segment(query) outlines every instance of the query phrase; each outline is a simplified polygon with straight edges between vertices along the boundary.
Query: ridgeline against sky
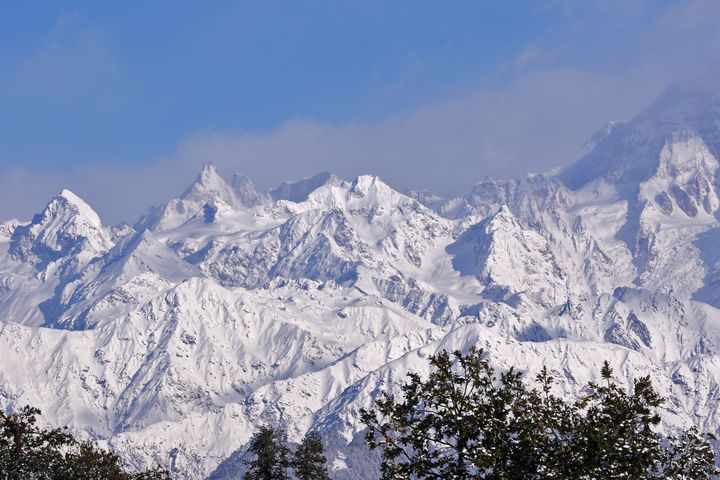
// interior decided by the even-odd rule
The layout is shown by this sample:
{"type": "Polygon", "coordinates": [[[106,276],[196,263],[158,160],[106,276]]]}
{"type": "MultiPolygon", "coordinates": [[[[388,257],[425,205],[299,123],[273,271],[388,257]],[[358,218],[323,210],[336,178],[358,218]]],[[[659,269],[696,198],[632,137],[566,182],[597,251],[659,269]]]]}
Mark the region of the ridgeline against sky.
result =
{"type": "Polygon", "coordinates": [[[631,118],[672,82],[709,74],[718,59],[720,35],[714,25],[720,5],[712,0],[670,1],[558,1],[532,2],[407,0],[395,2],[219,2],[195,4],[161,1],[108,6],[85,2],[14,3],[4,7],[0,19],[0,218],[26,217],[41,208],[47,198],[67,186],[89,200],[110,223],[135,219],[149,203],[159,204],[178,193],[207,161],[214,161],[222,173],[240,172],[255,179],[262,187],[327,170],[349,179],[362,173],[376,173],[400,190],[430,188],[443,195],[458,195],[487,175],[500,177],[547,170],[574,160],[586,139],[609,119],[631,118]]]}

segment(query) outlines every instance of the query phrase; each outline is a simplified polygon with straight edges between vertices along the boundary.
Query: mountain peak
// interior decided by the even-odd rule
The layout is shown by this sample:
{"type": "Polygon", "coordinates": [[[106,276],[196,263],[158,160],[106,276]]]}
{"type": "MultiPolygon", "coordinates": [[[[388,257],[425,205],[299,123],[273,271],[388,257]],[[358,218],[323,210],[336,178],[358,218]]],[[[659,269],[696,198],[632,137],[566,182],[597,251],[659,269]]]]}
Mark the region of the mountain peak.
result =
{"type": "Polygon", "coordinates": [[[102,223],[99,216],[89,204],[71,191],[67,189],[63,189],[50,203],[46,208],[46,211],[54,211],[53,205],[55,201],[69,204],[76,210],[78,214],[84,217],[95,225],[102,226],[102,223]]]}
{"type": "Polygon", "coordinates": [[[213,162],[209,162],[203,166],[198,176],[198,181],[205,184],[216,181],[222,178],[218,172],[216,166],[213,162]]]}
{"type": "Polygon", "coordinates": [[[69,255],[76,255],[87,260],[112,248],[112,242],[97,213],[84,201],[69,190],[64,189],[48,203],[43,212],[35,216],[30,224],[16,230],[17,235],[11,247],[11,253],[17,258],[38,265],[42,265],[69,255]]]}
{"type": "Polygon", "coordinates": [[[244,206],[251,207],[269,202],[271,199],[268,193],[259,191],[252,179],[249,177],[235,173],[231,185],[234,193],[238,201],[244,206]]]}
{"type": "Polygon", "coordinates": [[[209,163],[204,166],[194,182],[186,190],[181,197],[173,199],[163,206],[154,208],[137,223],[137,230],[149,229],[157,231],[166,231],[180,226],[201,212],[205,205],[210,204],[220,203],[235,207],[238,203],[233,189],[218,172],[213,163],[209,163]]]}
{"type": "Polygon", "coordinates": [[[273,200],[285,200],[297,203],[305,201],[312,192],[325,185],[331,185],[338,186],[347,182],[328,172],[322,172],[311,177],[307,177],[294,182],[285,182],[269,192],[273,200]]]}
{"type": "Polygon", "coordinates": [[[356,188],[365,189],[369,188],[374,185],[380,180],[378,176],[369,174],[365,174],[357,177],[353,183],[353,187],[356,188]]]}
{"type": "Polygon", "coordinates": [[[200,176],[207,175],[217,175],[217,168],[214,162],[210,160],[210,162],[205,163],[202,168],[200,174],[200,176]]]}
{"type": "Polygon", "coordinates": [[[359,175],[353,182],[350,188],[351,193],[366,195],[372,192],[390,192],[392,189],[376,175],[359,175]]]}
{"type": "Polygon", "coordinates": [[[70,201],[76,202],[78,201],[82,201],[79,197],[69,190],[68,189],[64,189],[57,195],[67,199],[70,201]]]}
{"type": "Polygon", "coordinates": [[[424,189],[422,190],[407,190],[403,193],[407,196],[414,199],[426,207],[434,211],[444,204],[447,200],[445,198],[435,194],[428,190],[424,189]]]}
{"type": "Polygon", "coordinates": [[[590,148],[577,162],[559,171],[558,176],[569,188],[577,189],[595,180],[602,180],[615,185],[637,185],[654,176],[660,165],[661,152],[666,145],[676,142],[678,138],[697,137],[714,153],[720,152],[720,96],[705,88],[691,88],[681,84],[670,88],[643,112],[628,122],[611,125],[596,133],[588,143],[590,148]]]}
{"type": "Polygon", "coordinates": [[[220,198],[228,203],[232,203],[232,190],[225,180],[218,172],[214,163],[209,163],[204,166],[194,182],[185,192],[181,198],[195,200],[201,197],[205,200],[209,200],[213,197],[220,198]]]}

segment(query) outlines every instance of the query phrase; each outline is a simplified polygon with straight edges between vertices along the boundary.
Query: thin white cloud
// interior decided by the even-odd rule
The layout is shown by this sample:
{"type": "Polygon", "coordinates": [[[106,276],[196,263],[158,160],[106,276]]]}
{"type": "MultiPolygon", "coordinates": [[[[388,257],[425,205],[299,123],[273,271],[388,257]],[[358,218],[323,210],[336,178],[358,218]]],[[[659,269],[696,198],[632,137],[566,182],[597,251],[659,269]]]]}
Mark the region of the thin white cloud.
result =
{"type": "Polygon", "coordinates": [[[63,174],[45,175],[34,172],[13,172],[0,177],[0,216],[28,216],[38,208],[37,196],[42,192],[44,200],[63,187],[68,187],[87,199],[107,221],[133,220],[148,207],[180,193],[205,162],[214,161],[224,173],[240,172],[255,178],[261,186],[268,187],[287,179],[297,178],[328,170],[348,178],[365,173],[377,174],[399,189],[427,188],[446,195],[461,194],[484,176],[511,177],[528,171],[543,172],[572,159],[586,138],[608,119],[628,117],[644,106],[665,85],[632,80],[640,88],[628,89],[625,84],[629,80],[592,75],[572,70],[559,69],[526,74],[507,88],[499,90],[481,89],[450,101],[427,105],[371,123],[330,124],[308,120],[292,120],[269,132],[200,132],[181,142],[173,154],[144,167],[126,167],[103,164],[63,174]],[[32,182],[34,187],[24,192],[22,186],[32,182]],[[18,202],[29,207],[18,209],[18,202]]]}
{"type": "MultiPolygon", "coordinates": [[[[511,81],[504,82],[502,87],[480,85],[449,100],[427,104],[374,122],[333,124],[304,119],[289,121],[267,132],[225,131],[199,132],[180,142],[174,152],[145,166],[119,166],[106,162],[65,173],[46,174],[42,172],[16,170],[0,174],[0,218],[18,217],[27,218],[61,188],[68,187],[88,200],[108,223],[135,219],[148,207],[180,193],[206,162],[213,160],[226,175],[236,171],[254,177],[261,186],[269,187],[280,182],[328,170],[349,178],[362,173],[376,173],[401,190],[426,188],[445,195],[460,194],[485,176],[507,177],[548,170],[572,160],[586,139],[607,121],[626,119],[637,113],[674,80],[695,76],[708,65],[718,65],[719,35],[712,26],[717,11],[716,2],[697,0],[684,4],[646,29],[628,50],[638,55],[617,65],[604,59],[582,62],[583,66],[567,67],[566,45],[549,46],[554,55],[537,55],[532,47],[511,81]]],[[[627,10],[623,15],[637,14],[627,10]]]]}

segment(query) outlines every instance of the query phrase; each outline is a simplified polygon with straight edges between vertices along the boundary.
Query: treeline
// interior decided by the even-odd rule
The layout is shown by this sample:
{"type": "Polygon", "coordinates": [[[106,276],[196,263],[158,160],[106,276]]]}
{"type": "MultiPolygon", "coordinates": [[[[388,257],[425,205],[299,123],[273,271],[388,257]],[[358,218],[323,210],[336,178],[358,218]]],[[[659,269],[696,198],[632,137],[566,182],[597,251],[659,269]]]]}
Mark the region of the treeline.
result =
{"type": "MultiPolygon", "coordinates": [[[[600,383],[589,383],[575,402],[568,402],[553,394],[554,379],[545,367],[533,381],[526,381],[515,368],[497,375],[481,349],[470,349],[467,354],[442,352],[430,358],[431,372],[427,378],[411,372],[397,395],[383,393],[370,410],[361,410],[361,421],[366,427],[365,444],[381,452],[380,472],[364,471],[365,478],[389,480],[433,479],[440,480],[545,480],[589,480],[612,479],[635,480],[711,480],[720,475],[712,445],[716,437],[691,428],[668,435],[661,432],[658,410],[664,402],[647,376],[636,379],[628,392],[616,382],[608,362],[602,366],[600,383]]],[[[166,480],[171,477],[166,470],[153,469],[137,473],[126,472],[118,456],[89,443],[76,441],[66,430],[38,428],[36,423],[39,410],[28,407],[10,416],[0,412],[0,480],[86,480],[95,479],[126,480],[166,480]]],[[[295,449],[290,447],[284,428],[265,424],[250,438],[245,461],[244,480],[330,480],[324,447],[318,432],[309,432],[295,449]]]]}
{"type": "Polygon", "coordinates": [[[244,462],[247,468],[244,476],[245,480],[289,480],[292,473],[297,480],[330,480],[327,468],[327,461],[320,436],[315,432],[308,432],[294,452],[288,447],[285,429],[264,424],[250,439],[248,451],[252,457],[244,462]]]}
{"type": "Polygon", "coordinates": [[[600,384],[589,383],[583,394],[576,402],[569,403],[552,394],[554,380],[545,367],[529,386],[515,369],[497,375],[481,350],[471,349],[468,354],[443,352],[429,359],[433,370],[426,380],[412,372],[397,396],[383,394],[372,411],[362,411],[362,421],[368,428],[365,440],[371,449],[382,449],[382,479],[486,479],[490,480],[535,479],[592,480],[598,479],[657,480],[703,480],[715,478],[719,473],[711,443],[716,437],[691,428],[674,435],[665,435],[659,431],[660,418],[657,410],[664,402],[654,389],[649,377],[637,378],[629,393],[615,382],[612,370],[606,361],[602,367],[600,384]]]}
{"type": "MultiPolygon", "coordinates": [[[[365,439],[369,448],[381,450],[381,479],[387,480],[433,479],[438,480],[546,480],[591,480],[612,479],[635,480],[709,480],[720,475],[711,443],[716,437],[691,428],[671,436],[661,433],[658,409],[665,401],[654,389],[649,377],[637,378],[629,393],[616,382],[607,361],[600,371],[602,382],[588,384],[582,396],[574,402],[568,402],[553,394],[554,379],[545,367],[530,383],[515,368],[497,375],[481,349],[470,349],[467,354],[442,352],[430,358],[432,370],[428,378],[410,372],[397,397],[385,392],[376,402],[374,410],[361,410],[361,421],[367,428],[365,439]]],[[[319,437],[313,433],[312,460],[297,462],[306,453],[307,436],[291,461],[283,429],[264,425],[251,439],[245,480],[287,479],[294,465],[316,465],[322,470],[295,470],[299,479],[328,479],[324,453],[319,437]]],[[[378,478],[378,473],[366,472],[367,479],[378,478]]]]}
{"type": "Polygon", "coordinates": [[[40,428],[36,423],[41,410],[28,406],[10,415],[0,411],[0,480],[167,480],[171,478],[168,472],[159,468],[151,469],[136,473],[132,473],[126,470],[120,458],[114,453],[106,451],[89,442],[78,441],[65,429],[40,428]]]}

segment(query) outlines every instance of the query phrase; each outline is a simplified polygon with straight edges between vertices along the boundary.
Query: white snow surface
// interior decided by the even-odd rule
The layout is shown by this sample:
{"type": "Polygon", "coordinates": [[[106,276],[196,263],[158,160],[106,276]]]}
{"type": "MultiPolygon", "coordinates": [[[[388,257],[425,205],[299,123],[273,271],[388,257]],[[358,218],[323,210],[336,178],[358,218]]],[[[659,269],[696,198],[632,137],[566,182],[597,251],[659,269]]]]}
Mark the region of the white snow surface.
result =
{"type": "Polygon", "coordinates": [[[68,426],[79,435],[111,446],[133,467],[164,464],[179,478],[203,479],[245,444],[260,423],[281,422],[294,441],[310,429],[318,429],[332,445],[331,462],[337,478],[361,478],[352,466],[360,464],[358,409],[370,406],[382,390],[395,388],[409,370],[427,372],[427,357],[441,349],[485,348],[499,369],[515,366],[531,375],[545,365],[560,379],[556,393],[570,397],[598,375],[602,361],[608,359],[623,383],[648,373],[667,402],[662,410],[668,428],[693,424],[720,433],[720,164],[720,100],[711,94],[675,91],[632,121],[605,128],[589,142],[584,158],[562,171],[510,180],[483,180],[464,197],[444,200],[427,192],[401,194],[371,174],[349,181],[327,174],[288,183],[268,192],[259,191],[248,178],[236,175],[230,184],[209,164],[182,196],[152,210],[134,226],[106,227],[88,204],[66,189],[30,221],[11,220],[0,224],[0,406],[8,411],[28,403],[42,408],[47,423],[68,426]]]}

